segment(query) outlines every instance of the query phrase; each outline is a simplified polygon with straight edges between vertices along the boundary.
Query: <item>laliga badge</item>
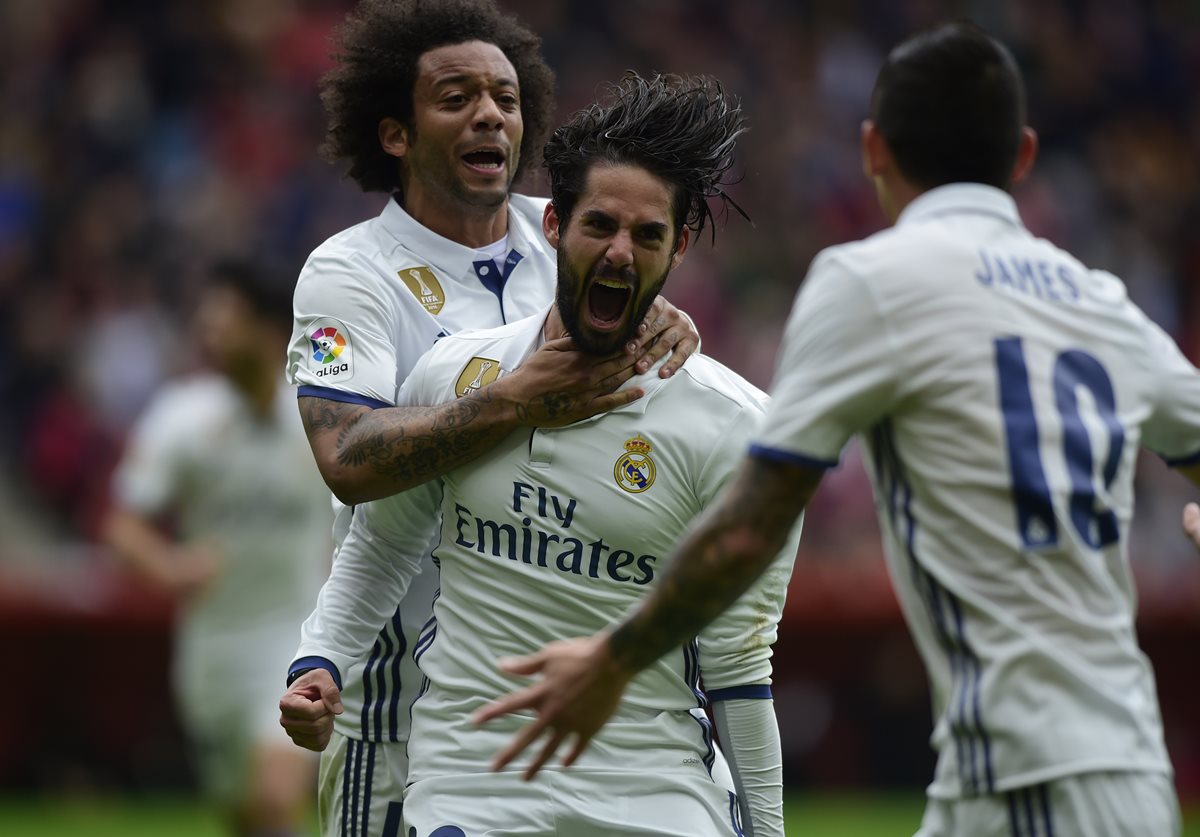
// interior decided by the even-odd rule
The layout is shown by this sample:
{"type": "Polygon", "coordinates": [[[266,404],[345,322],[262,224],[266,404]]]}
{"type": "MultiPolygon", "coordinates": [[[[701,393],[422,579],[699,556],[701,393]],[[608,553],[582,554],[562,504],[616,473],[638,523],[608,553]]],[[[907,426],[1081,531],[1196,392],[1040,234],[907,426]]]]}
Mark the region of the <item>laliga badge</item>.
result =
{"type": "Polygon", "coordinates": [[[614,466],[614,476],[619,487],[630,493],[640,493],[646,490],[653,484],[656,473],[656,467],[649,455],[653,449],[651,444],[640,436],[625,441],[624,446],[626,452],[619,457],[614,466]]]}
{"type": "Polygon", "coordinates": [[[499,376],[501,369],[499,361],[481,357],[473,357],[462,370],[455,384],[455,392],[457,397],[462,397],[476,391],[495,380],[499,376]]]}
{"type": "Polygon", "coordinates": [[[407,287],[430,314],[436,314],[441,311],[445,303],[445,293],[436,277],[430,268],[426,266],[406,268],[397,271],[398,276],[407,287]]]}
{"type": "Polygon", "coordinates": [[[349,334],[345,326],[338,321],[330,318],[320,318],[310,324],[308,334],[310,345],[309,368],[316,376],[327,380],[332,379],[345,380],[352,377],[352,346],[349,334]]]}

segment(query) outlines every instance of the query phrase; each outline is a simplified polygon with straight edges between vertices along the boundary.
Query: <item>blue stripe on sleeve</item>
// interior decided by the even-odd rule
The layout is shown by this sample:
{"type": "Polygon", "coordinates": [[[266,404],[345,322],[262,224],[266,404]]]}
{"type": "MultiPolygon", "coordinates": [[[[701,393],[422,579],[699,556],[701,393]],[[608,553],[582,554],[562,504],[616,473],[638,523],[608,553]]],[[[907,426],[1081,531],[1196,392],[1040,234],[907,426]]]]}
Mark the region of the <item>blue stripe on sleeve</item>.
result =
{"type": "Polygon", "coordinates": [[[374,409],[396,406],[381,400],[355,393],[347,392],[331,388],[311,385],[300,385],[297,391],[297,397],[314,397],[344,403],[356,404],[370,407],[374,409]]]}
{"type": "Polygon", "coordinates": [[[707,696],[710,702],[717,701],[740,699],[772,699],[771,685],[763,684],[749,684],[708,691],[707,696]]]}
{"type": "Polygon", "coordinates": [[[828,470],[835,467],[840,463],[836,459],[832,461],[808,456],[799,453],[753,444],[749,450],[750,455],[756,457],[773,461],[800,465],[819,470],[828,470]]]}
{"type": "Polygon", "coordinates": [[[1200,464],[1200,450],[1195,453],[1181,458],[1174,458],[1162,457],[1164,462],[1170,467],[1174,468],[1187,467],[1198,464],[1200,464]]]}
{"type": "Polygon", "coordinates": [[[289,686],[298,677],[305,671],[319,668],[328,671],[332,677],[339,690],[343,689],[341,676],[335,664],[322,656],[311,656],[298,659],[289,666],[287,682],[289,686]]]}

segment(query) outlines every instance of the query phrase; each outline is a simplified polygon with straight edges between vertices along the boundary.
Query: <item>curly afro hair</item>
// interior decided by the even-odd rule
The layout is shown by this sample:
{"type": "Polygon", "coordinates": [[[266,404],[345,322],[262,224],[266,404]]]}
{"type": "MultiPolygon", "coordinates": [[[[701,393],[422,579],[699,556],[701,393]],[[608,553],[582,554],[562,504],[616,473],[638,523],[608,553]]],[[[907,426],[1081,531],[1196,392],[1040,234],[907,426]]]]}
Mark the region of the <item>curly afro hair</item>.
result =
{"type": "Polygon", "coordinates": [[[502,14],[490,0],[362,0],[335,33],[334,54],[336,66],[321,79],[321,96],[329,121],[322,152],[330,161],[350,160],[348,175],[365,191],[397,192],[401,190],[399,164],[380,147],[377,125],[387,116],[411,125],[413,114],[413,96],[419,57],[433,48],[476,40],[497,45],[517,71],[524,131],[516,177],[520,177],[547,133],[553,114],[554,75],[540,54],[541,39],[513,17],[502,14]]]}
{"type": "Polygon", "coordinates": [[[558,217],[568,222],[592,164],[629,164],[643,167],[675,188],[673,208],[677,236],[685,225],[699,233],[713,216],[707,200],[716,197],[742,211],[723,191],[738,136],[747,129],[739,101],[726,95],[717,79],[707,76],[654,75],[646,79],[631,71],[610,88],[610,102],[594,104],[574,114],[568,122],[554,132],[544,149],[544,162],[549,174],[552,199],[558,217]]]}

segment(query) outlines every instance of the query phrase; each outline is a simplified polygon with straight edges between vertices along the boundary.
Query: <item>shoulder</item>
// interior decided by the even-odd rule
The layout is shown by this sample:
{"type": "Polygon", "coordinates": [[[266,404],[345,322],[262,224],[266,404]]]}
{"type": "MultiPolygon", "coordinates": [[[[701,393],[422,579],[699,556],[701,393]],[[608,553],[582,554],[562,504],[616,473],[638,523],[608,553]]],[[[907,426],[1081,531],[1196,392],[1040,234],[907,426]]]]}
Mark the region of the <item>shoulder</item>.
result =
{"type": "Polygon", "coordinates": [[[208,372],[200,372],[171,381],[158,390],[143,412],[142,424],[156,427],[177,426],[182,427],[203,426],[211,422],[214,418],[227,412],[236,398],[229,383],[218,375],[208,372]]]}
{"type": "Polygon", "coordinates": [[[737,373],[710,357],[702,354],[692,355],[671,380],[676,397],[685,398],[690,402],[699,402],[705,404],[705,409],[730,415],[741,414],[756,416],[765,415],[769,398],[767,394],[737,373]]]}
{"type": "Polygon", "coordinates": [[[361,283],[366,277],[376,273],[383,277],[388,274],[387,250],[395,245],[394,241],[389,244],[379,216],[356,224],[333,235],[313,250],[305,261],[297,281],[297,287],[301,288],[336,281],[341,277],[352,277],[355,283],[361,283]]]}
{"type": "Polygon", "coordinates": [[[515,193],[510,193],[509,198],[509,210],[512,215],[530,222],[536,225],[540,228],[545,208],[548,202],[547,198],[529,196],[515,193]]]}

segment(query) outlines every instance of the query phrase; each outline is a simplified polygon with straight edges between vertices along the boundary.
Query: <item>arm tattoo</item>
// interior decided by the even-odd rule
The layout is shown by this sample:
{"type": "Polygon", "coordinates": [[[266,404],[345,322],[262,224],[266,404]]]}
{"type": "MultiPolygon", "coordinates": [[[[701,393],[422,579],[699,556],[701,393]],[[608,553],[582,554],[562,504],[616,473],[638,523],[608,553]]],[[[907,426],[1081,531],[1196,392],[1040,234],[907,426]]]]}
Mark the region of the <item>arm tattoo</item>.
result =
{"type": "Polygon", "coordinates": [[[306,430],[310,436],[316,431],[326,431],[340,428],[344,424],[351,427],[362,416],[363,407],[316,397],[301,397],[299,401],[300,410],[306,430]]]}
{"type": "Polygon", "coordinates": [[[492,399],[484,390],[435,407],[405,407],[365,413],[340,429],[337,447],[339,465],[352,468],[366,467],[380,476],[400,482],[405,488],[422,483],[480,455],[506,434],[510,428],[478,423],[481,411],[492,399]]]}
{"type": "Polygon", "coordinates": [[[614,658],[631,672],[643,669],[666,653],[690,640],[745,592],[776,558],[799,514],[817,486],[821,474],[793,465],[750,458],[732,487],[721,500],[698,520],[672,555],[666,571],[645,603],[613,632],[609,641],[614,658]]]}

